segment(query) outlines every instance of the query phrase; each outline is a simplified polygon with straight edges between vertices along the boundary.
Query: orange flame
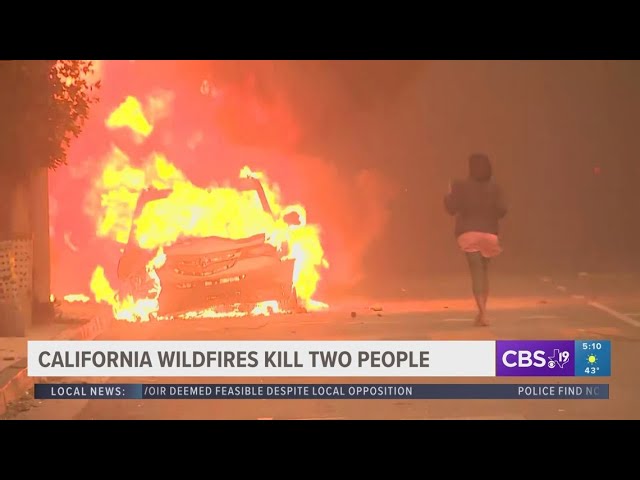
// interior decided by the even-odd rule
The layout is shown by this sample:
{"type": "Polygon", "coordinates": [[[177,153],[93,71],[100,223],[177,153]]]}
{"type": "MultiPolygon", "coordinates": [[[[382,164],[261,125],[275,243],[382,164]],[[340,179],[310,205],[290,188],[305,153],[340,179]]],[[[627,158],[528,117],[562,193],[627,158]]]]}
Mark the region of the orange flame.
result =
{"type": "MultiPolygon", "coordinates": [[[[157,272],[167,259],[162,250],[182,237],[204,237],[215,236],[236,239],[246,238],[258,234],[265,234],[266,241],[281,251],[283,259],[295,260],[292,282],[300,301],[309,309],[316,310],[327,306],[312,299],[320,277],[319,269],[328,267],[320,239],[320,228],[307,222],[306,210],[300,205],[282,205],[278,186],[272,184],[263,172],[254,172],[247,166],[240,171],[240,178],[257,178],[260,182],[271,208],[271,213],[264,211],[256,190],[245,191],[218,185],[205,189],[192,184],[179,169],[160,153],[154,153],[139,166],[132,165],[129,155],[114,146],[106,161],[101,175],[95,183],[91,197],[95,200],[87,204],[87,212],[97,220],[96,232],[99,237],[108,237],[122,244],[128,243],[131,230],[135,225],[135,239],[140,247],[157,253],[147,267],[147,272],[154,285],[152,298],[137,300],[130,296],[120,299],[107,278],[103,266],[98,266],[94,272],[90,286],[96,301],[111,304],[115,318],[130,321],[147,321],[154,317],[159,308],[158,298],[162,287],[157,272]],[[139,194],[147,187],[171,190],[170,196],[147,204],[136,219],[134,215],[139,194]],[[291,213],[296,213],[299,220],[297,224],[290,225],[284,218],[291,213]]],[[[142,142],[153,130],[153,125],[146,117],[141,103],[135,97],[128,97],[107,119],[106,124],[110,129],[128,128],[134,135],[135,142],[142,142]]],[[[266,301],[256,306],[250,314],[267,314],[277,312],[277,302],[266,301]]],[[[230,316],[246,314],[242,312],[218,312],[212,309],[205,312],[193,312],[184,316],[189,318],[200,316],[230,316]]],[[[155,109],[160,109],[156,100],[155,109]]]]}

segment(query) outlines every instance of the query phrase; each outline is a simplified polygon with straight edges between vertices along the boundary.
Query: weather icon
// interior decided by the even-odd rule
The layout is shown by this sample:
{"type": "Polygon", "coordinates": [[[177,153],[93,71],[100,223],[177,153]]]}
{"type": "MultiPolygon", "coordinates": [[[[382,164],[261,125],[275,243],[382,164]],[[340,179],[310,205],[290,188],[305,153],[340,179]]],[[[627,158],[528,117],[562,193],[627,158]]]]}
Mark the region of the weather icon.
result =
{"type": "Polygon", "coordinates": [[[594,365],[597,361],[597,357],[593,354],[589,354],[587,358],[587,362],[591,365],[594,365]]]}

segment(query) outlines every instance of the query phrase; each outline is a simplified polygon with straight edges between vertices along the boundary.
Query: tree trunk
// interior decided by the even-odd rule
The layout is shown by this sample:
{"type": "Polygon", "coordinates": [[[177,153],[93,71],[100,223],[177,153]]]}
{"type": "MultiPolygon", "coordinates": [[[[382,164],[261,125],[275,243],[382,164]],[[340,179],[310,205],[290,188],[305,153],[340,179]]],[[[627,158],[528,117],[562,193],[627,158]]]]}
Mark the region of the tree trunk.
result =
{"type": "Polygon", "coordinates": [[[48,183],[48,170],[45,166],[33,170],[30,179],[30,199],[31,227],[33,242],[33,323],[48,323],[54,320],[53,304],[50,300],[50,237],[48,183]]]}

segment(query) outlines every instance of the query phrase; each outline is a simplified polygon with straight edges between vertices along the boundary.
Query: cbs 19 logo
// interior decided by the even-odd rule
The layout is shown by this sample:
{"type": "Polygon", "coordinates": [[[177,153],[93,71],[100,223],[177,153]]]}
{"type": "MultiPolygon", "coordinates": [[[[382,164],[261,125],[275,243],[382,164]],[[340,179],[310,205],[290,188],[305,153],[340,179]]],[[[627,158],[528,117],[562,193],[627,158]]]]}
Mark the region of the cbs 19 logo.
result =
{"type": "Polygon", "coordinates": [[[553,356],[547,357],[545,351],[539,350],[534,351],[522,350],[518,351],[514,350],[506,350],[502,356],[502,361],[503,365],[509,368],[527,368],[529,367],[542,368],[546,367],[551,368],[558,366],[562,368],[569,359],[569,351],[563,351],[555,350],[553,356]]]}

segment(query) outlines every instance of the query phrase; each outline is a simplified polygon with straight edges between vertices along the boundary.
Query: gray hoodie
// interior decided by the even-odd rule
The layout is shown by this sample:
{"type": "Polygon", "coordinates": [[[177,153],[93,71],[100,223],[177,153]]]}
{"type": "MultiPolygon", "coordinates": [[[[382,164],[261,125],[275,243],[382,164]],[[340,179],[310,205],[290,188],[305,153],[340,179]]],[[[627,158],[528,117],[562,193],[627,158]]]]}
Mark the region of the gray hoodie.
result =
{"type": "Polygon", "coordinates": [[[507,214],[507,208],[501,188],[491,181],[480,181],[470,178],[466,180],[453,182],[451,190],[444,198],[445,208],[449,214],[456,217],[455,230],[456,237],[472,231],[495,234],[499,233],[499,221],[507,214]]]}

